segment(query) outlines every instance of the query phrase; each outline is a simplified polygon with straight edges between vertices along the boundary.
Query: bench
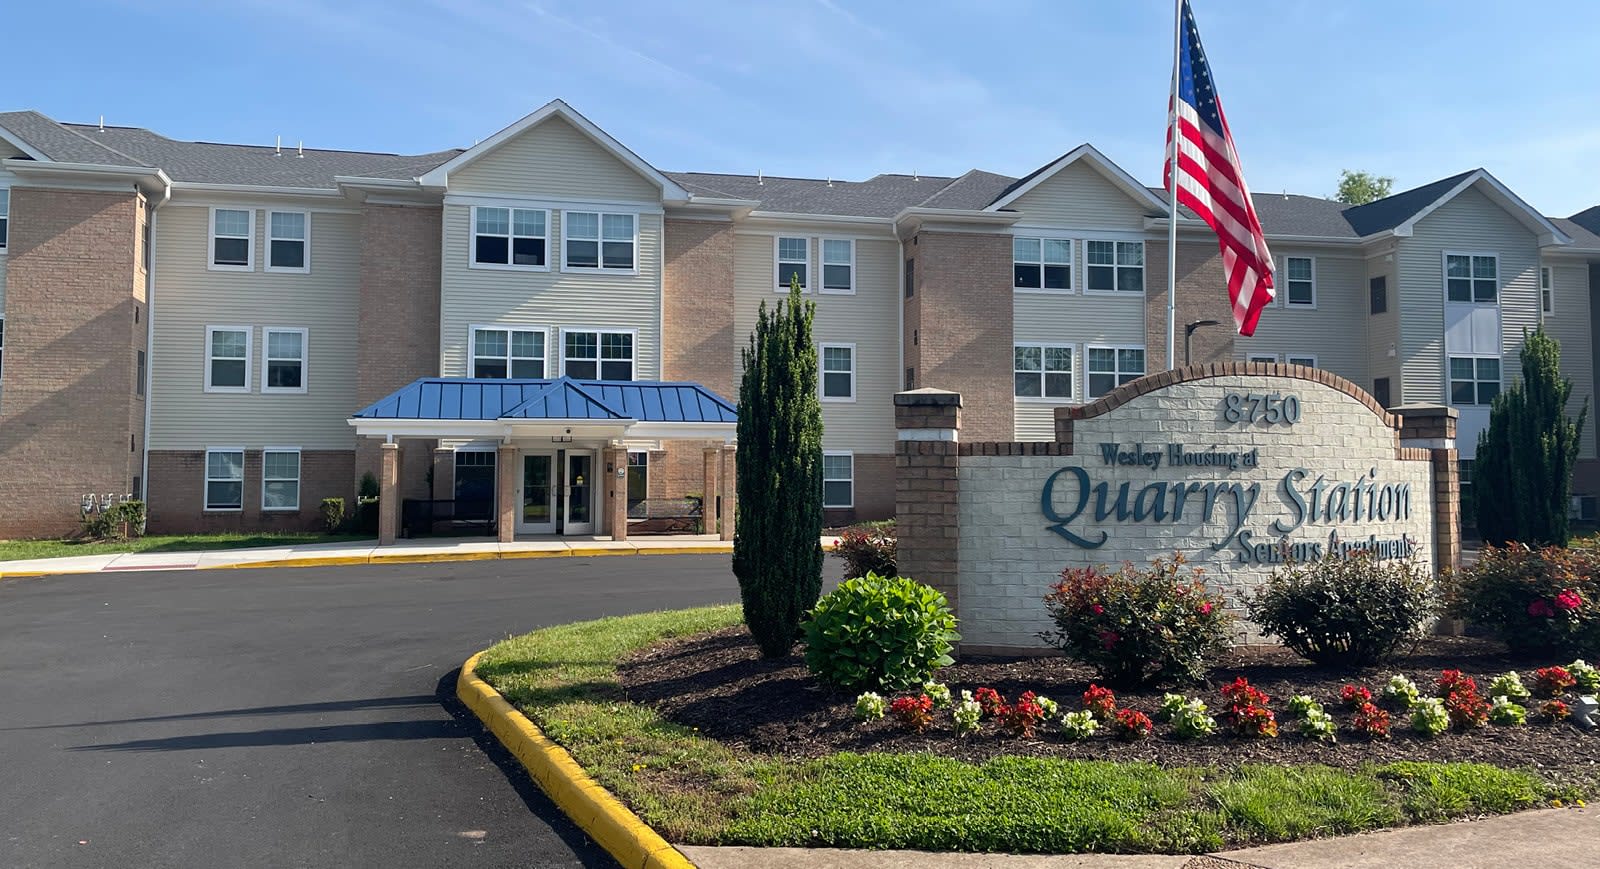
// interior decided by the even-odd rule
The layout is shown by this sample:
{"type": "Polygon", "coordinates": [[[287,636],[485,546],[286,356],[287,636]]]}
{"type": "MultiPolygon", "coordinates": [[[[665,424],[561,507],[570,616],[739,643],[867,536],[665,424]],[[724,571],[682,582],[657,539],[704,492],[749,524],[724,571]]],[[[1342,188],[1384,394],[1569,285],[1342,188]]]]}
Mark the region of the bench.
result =
{"type": "Polygon", "coordinates": [[[494,504],[488,500],[412,499],[404,499],[402,503],[401,520],[402,536],[413,538],[437,533],[439,524],[448,523],[451,530],[476,527],[484,534],[494,534],[496,523],[494,504]]]}
{"type": "Polygon", "coordinates": [[[696,498],[656,499],[647,498],[629,504],[627,510],[629,532],[682,533],[697,533],[700,529],[703,516],[703,506],[701,500],[696,498]]]}

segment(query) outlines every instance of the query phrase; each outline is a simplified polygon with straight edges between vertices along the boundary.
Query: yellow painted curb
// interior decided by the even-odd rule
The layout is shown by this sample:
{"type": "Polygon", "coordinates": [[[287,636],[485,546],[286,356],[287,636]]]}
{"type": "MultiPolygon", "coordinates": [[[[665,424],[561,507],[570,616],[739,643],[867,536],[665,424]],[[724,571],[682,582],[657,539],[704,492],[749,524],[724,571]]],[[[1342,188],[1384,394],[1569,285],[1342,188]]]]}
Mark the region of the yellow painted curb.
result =
{"type": "Polygon", "coordinates": [[[477,551],[473,552],[413,553],[374,553],[369,556],[368,563],[374,564],[391,563],[429,563],[459,561],[495,560],[500,557],[499,551],[477,551]]]}
{"type": "Polygon", "coordinates": [[[732,552],[732,543],[728,544],[711,544],[671,548],[646,548],[642,547],[637,550],[637,554],[646,555],[695,554],[726,554],[732,552]]]}
{"type": "Polygon", "coordinates": [[[516,756],[553,802],[623,866],[632,869],[695,869],[694,864],[594,780],[582,768],[567,751],[546,737],[539,728],[474,673],[482,652],[466,660],[458,678],[457,695],[512,754],[516,756]]]}
{"type": "Polygon", "coordinates": [[[561,549],[557,550],[522,550],[502,551],[498,556],[503,559],[520,559],[539,558],[568,557],[573,553],[568,549],[561,549]]]}
{"type": "Polygon", "coordinates": [[[631,547],[572,547],[569,551],[569,555],[576,557],[614,556],[625,555],[633,555],[638,553],[638,549],[631,547]]]}
{"type": "Polygon", "coordinates": [[[274,559],[230,563],[204,566],[195,569],[250,569],[254,568],[362,565],[369,563],[369,556],[343,556],[305,557],[274,559]]]}
{"type": "Polygon", "coordinates": [[[101,572],[101,569],[74,569],[70,570],[37,570],[0,572],[0,580],[7,579],[34,578],[46,576],[84,574],[101,572]]]}

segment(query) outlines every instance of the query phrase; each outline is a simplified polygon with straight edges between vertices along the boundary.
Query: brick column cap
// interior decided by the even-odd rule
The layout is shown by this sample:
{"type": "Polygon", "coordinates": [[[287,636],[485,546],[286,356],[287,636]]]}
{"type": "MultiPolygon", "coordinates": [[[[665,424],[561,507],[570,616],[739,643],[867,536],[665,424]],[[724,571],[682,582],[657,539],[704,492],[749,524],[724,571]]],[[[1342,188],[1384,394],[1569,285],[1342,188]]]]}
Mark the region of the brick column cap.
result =
{"type": "Polygon", "coordinates": [[[1457,408],[1447,405],[1425,404],[1407,404],[1389,408],[1390,412],[1404,417],[1421,419],[1425,418],[1444,417],[1454,419],[1459,418],[1460,414],[1457,408]]]}
{"type": "Polygon", "coordinates": [[[894,395],[894,404],[898,407],[962,407],[962,398],[961,393],[928,387],[899,392],[894,395]]]}

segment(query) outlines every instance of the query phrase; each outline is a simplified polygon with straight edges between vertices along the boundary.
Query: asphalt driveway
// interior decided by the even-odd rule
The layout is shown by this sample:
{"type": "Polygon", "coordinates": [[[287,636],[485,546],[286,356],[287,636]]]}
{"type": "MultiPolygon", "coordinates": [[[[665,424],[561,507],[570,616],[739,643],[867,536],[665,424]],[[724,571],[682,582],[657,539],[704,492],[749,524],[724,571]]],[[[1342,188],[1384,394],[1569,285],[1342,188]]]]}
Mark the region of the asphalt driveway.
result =
{"type": "Polygon", "coordinates": [[[610,858],[564,818],[453,698],[455,671],[467,656],[501,638],[537,627],[602,616],[738,600],[726,555],[461,562],[446,564],[86,575],[0,582],[0,867],[414,867],[611,866],[610,858]]]}

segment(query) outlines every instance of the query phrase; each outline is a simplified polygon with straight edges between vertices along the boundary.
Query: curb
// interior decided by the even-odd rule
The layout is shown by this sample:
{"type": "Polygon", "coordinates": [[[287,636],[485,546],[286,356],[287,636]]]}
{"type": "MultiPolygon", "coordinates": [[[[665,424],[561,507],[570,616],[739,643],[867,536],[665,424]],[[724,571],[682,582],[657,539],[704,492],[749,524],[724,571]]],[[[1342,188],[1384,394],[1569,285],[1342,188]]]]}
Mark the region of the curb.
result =
{"type": "Polygon", "coordinates": [[[629,869],[695,869],[694,864],[590,777],[565,749],[548,739],[541,730],[474,672],[482,652],[464,662],[457,682],[457,696],[519,761],[558,807],[623,866],[629,869]]]}

